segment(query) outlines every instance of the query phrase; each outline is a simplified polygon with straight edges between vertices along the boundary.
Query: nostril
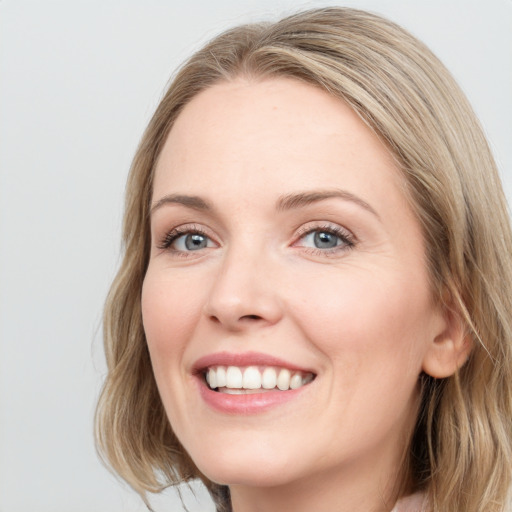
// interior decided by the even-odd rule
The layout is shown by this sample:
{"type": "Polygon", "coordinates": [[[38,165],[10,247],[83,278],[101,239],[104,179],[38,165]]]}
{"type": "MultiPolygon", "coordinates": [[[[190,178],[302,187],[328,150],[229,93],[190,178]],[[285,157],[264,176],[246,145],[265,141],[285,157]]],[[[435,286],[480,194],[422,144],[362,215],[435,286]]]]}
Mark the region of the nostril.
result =
{"type": "MultiPolygon", "coordinates": [[[[243,321],[256,321],[264,319],[258,315],[252,314],[250,315],[244,315],[240,317],[239,316],[238,322],[243,321]]],[[[210,315],[209,318],[213,323],[219,324],[223,323],[222,321],[218,316],[214,315],[210,315]]]]}

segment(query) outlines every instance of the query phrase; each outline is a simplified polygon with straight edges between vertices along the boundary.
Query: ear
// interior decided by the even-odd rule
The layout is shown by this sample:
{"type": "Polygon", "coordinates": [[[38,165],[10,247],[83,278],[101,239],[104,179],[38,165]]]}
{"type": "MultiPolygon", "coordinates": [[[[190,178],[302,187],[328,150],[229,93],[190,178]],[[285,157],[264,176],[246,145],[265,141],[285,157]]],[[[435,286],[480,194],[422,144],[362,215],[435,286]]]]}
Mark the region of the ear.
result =
{"type": "Polygon", "coordinates": [[[443,312],[444,324],[440,332],[436,334],[428,347],[423,360],[422,370],[427,374],[435,378],[445,378],[454,374],[467,360],[473,347],[473,342],[465,327],[465,323],[461,319],[459,314],[449,307],[445,307],[445,311],[443,312]]]}

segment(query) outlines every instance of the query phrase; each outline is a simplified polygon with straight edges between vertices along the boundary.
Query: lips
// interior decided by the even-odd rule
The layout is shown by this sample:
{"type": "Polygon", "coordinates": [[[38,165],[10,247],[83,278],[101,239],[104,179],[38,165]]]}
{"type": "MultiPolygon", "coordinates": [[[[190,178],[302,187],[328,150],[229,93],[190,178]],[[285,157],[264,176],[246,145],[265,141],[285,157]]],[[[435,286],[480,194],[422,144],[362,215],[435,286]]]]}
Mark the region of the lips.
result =
{"type": "Polygon", "coordinates": [[[219,352],[199,359],[193,366],[193,372],[196,376],[199,384],[201,396],[209,405],[222,412],[235,413],[255,413],[283,403],[299,395],[316,377],[315,372],[307,368],[302,368],[297,365],[269,355],[253,352],[238,354],[219,352]]]}

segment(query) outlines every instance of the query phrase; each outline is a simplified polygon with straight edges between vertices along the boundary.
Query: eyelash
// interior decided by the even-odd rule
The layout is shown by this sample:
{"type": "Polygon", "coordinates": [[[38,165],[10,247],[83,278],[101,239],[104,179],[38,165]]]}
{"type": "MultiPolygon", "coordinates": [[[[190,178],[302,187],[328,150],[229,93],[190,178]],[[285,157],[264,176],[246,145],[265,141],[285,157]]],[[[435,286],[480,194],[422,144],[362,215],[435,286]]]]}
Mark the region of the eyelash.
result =
{"type": "MultiPolygon", "coordinates": [[[[312,247],[303,247],[304,250],[311,254],[328,256],[339,252],[351,250],[356,244],[355,238],[351,232],[337,225],[331,224],[325,224],[323,225],[305,226],[298,231],[296,236],[297,242],[294,242],[293,246],[298,246],[298,242],[304,239],[306,236],[316,232],[323,233],[328,233],[337,237],[342,242],[334,247],[321,249],[312,247]]],[[[185,225],[173,229],[165,235],[157,247],[160,250],[166,250],[183,257],[188,257],[192,251],[183,251],[171,248],[173,243],[181,237],[189,234],[193,235],[195,234],[203,236],[208,239],[212,240],[211,236],[203,229],[199,226],[195,225],[185,225]]]]}
{"type": "Polygon", "coordinates": [[[211,239],[211,238],[206,232],[206,231],[199,226],[193,225],[185,225],[173,229],[167,233],[158,245],[157,248],[161,250],[169,250],[177,254],[182,254],[186,255],[186,253],[182,253],[182,251],[176,250],[171,249],[172,244],[183,235],[191,234],[195,234],[203,236],[206,238],[211,239]]]}
{"type": "MultiPolygon", "coordinates": [[[[327,256],[336,254],[335,253],[347,251],[355,247],[356,243],[356,239],[352,233],[346,229],[334,224],[326,224],[322,225],[306,226],[301,228],[297,234],[297,240],[299,241],[304,239],[308,235],[316,232],[319,233],[328,233],[337,236],[341,242],[340,244],[332,248],[323,249],[311,247],[302,247],[310,254],[327,256]]],[[[298,241],[293,244],[297,245],[298,241]]]]}

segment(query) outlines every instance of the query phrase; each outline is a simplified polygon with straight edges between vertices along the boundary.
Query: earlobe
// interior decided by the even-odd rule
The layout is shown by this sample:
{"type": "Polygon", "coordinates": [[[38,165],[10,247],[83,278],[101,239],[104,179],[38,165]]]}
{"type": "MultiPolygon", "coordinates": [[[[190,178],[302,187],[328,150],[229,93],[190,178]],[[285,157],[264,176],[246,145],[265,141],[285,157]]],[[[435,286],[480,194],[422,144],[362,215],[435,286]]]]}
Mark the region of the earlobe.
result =
{"type": "Polygon", "coordinates": [[[473,342],[471,337],[468,333],[464,323],[458,314],[449,310],[445,312],[445,327],[442,332],[436,335],[431,342],[425,354],[423,362],[422,369],[425,373],[435,378],[445,378],[452,375],[465,364],[470,354],[473,347],[473,342]]]}

